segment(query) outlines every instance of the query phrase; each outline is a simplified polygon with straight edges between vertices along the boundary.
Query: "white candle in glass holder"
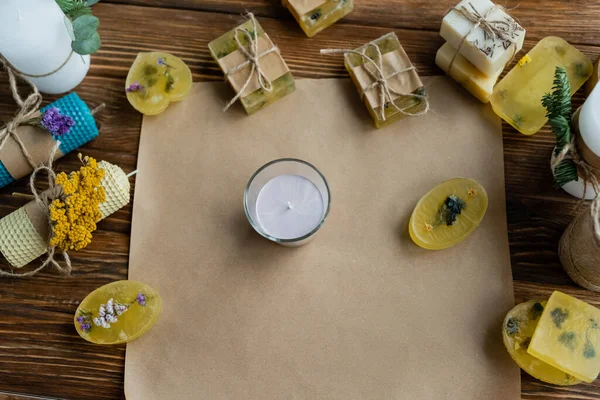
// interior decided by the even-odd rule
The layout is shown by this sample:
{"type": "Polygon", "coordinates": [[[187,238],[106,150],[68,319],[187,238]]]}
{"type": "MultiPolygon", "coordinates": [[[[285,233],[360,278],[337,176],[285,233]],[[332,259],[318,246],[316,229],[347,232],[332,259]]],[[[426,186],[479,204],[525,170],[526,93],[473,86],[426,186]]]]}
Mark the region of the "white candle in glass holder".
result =
{"type": "Polygon", "coordinates": [[[66,17],[55,0],[0,0],[0,52],[14,68],[25,75],[42,93],[57,94],[70,91],[82,81],[88,72],[90,64],[90,55],[82,56],[72,51],[71,44],[72,40],[65,22],[66,17]],[[49,76],[39,77],[27,76],[32,75],[37,76],[50,74],[49,76]]]}

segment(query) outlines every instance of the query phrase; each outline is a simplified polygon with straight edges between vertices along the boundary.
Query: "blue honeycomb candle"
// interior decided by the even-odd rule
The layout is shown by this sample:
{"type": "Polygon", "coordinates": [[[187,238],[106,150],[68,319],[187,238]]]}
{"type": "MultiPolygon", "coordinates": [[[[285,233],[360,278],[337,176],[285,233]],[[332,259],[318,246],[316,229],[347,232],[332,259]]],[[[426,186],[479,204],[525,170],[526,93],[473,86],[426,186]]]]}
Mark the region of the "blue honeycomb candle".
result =
{"type": "MultiPolygon", "coordinates": [[[[57,159],[80,147],[98,136],[99,132],[94,118],[89,108],[76,93],[71,93],[48,105],[40,110],[42,114],[51,108],[57,108],[61,114],[70,117],[74,123],[66,133],[62,135],[54,134],[40,127],[22,126],[18,128],[17,134],[34,160],[38,165],[47,160],[51,150],[57,141],[60,141],[57,159]]],[[[20,150],[16,141],[11,138],[0,152],[0,187],[3,187],[29,174],[33,170],[20,150]]]]}

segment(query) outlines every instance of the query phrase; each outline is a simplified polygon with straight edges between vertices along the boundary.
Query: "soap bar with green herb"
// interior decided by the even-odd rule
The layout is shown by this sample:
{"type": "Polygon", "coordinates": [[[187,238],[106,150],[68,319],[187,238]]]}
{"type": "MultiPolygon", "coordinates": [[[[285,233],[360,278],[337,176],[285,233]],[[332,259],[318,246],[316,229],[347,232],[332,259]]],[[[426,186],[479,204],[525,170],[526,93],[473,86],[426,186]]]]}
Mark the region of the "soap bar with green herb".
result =
{"type": "Polygon", "coordinates": [[[374,121],[375,127],[380,128],[411,115],[417,115],[427,109],[426,90],[415,69],[410,69],[412,64],[400,43],[395,33],[391,32],[378,39],[358,48],[353,52],[345,52],[345,65],[365,104],[374,121]],[[391,99],[385,96],[385,101],[381,105],[381,93],[382,87],[376,84],[371,74],[377,72],[374,66],[380,62],[380,56],[383,69],[383,75],[391,91],[391,99]],[[364,56],[354,53],[356,52],[364,54],[364,56]],[[406,94],[394,94],[393,92],[406,94]],[[394,104],[390,104],[390,99],[394,104]]]}
{"type": "Polygon", "coordinates": [[[283,5],[288,8],[302,29],[308,37],[312,37],[326,28],[330,26],[348,14],[353,10],[353,0],[282,0],[283,5]]]}
{"type": "Polygon", "coordinates": [[[596,379],[600,370],[600,310],[580,300],[560,292],[555,291],[549,299],[534,333],[528,349],[529,354],[583,381],[590,383],[596,379]]]}
{"type": "Polygon", "coordinates": [[[575,93],[588,79],[592,73],[592,63],[587,57],[564,40],[557,37],[545,37],[526,55],[517,64],[495,87],[491,99],[491,105],[497,114],[521,133],[528,135],[535,134],[547,123],[546,110],[542,103],[542,98],[544,94],[552,92],[555,71],[558,66],[565,68],[571,87],[571,94],[575,93]]]}
{"type": "Polygon", "coordinates": [[[229,83],[233,89],[247,113],[252,114],[295,90],[295,83],[291,73],[280,53],[256,19],[252,15],[249,20],[209,43],[208,47],[213,57],[218,63],[225,74],[229,83]],[[258,63],[263,79],[259,81],[258,77],[259,71],[249,63],[246,53],[251,54],[256,44],[258,48],[258,63]],[[263,89],[260,85],[261,81],[265,84],[268,90],[263,89]],[[245,52],[240,49],[240,45],[244,47],[245,52]],[[238,67],[245,63],[243,68],[238,67]]]}

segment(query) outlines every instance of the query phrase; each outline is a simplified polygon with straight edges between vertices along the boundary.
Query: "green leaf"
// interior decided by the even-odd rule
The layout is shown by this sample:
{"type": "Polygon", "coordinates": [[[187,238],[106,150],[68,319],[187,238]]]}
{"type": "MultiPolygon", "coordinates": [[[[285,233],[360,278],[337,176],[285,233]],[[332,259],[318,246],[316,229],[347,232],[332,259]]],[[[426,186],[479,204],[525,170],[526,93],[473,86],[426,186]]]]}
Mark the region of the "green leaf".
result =
{"type": "Polygon", "coordinates": [[[74,20],[83,15],[91,15],[91,9],[87,5],[86,0],[55,0],[63,12],[72,20],[74,20]]]}
{"type": "Polygon", "coordinates": [[[72,23],[76,41],[85,40],[89,39],[95,34],[97,34],[97,30],[99,25],[99,20],[97,17],[90,15],[85,15],[75,19],[72,23]]]}
{"type": "Polygon", "coordinates": [[[92,13],[90,8],[86,6],[83,7],[79,8],[78,8],[69,13],[70,18],[73,20],[80,18],[82,16],[91,15],[92,13]]]}
{"type": "Polygon", "coordinates": [[[100,37],[96,31],[90,38],[83,40],[77,40],[72,42],[72,49],[77,53],[81,55],[93,54],[100,48],[101,44],[100,37]]]}
{"type": "Polygon", "coordinates": [[[99,2],[101,0],[87,0],[87,5],[88,7],[93,5],[99,2]]]}

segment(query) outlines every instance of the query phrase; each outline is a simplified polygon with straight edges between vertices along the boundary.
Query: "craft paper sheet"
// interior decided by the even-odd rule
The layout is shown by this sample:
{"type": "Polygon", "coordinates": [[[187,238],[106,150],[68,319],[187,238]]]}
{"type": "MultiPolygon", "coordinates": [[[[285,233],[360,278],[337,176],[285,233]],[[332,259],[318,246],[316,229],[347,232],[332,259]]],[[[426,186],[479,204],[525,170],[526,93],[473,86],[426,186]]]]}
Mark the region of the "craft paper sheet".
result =
{"type": "Polygon", "coordinates": [[[232,94],[225,83],[197,83],[186,100],[170,107],[160,116],[143,118],[134,205],[129,278],[155,287],[163,297],[163,314],[154,329],[127,347],[124,390],[128,399],[285,400],[289,399],[328,400],[520,400],[519,371],[502,345],[501,320],[514,303],[506,224],[501,124],[490,108],[481,104],[446,77],[423,79],[430,93],[432,109],[426,116],[408,119],[376,131],[350,80],[298,80],[296,92],[248,118],[239,105],[224,114],[220,109],[232,94]],[[283,156],[308,160],[323,172],[331,188],[332,208],[328,220],[310,244],[294,249],[281,247],[258,236],[247,222],[241,202],[249,177],[264,163],[283,156]],[[489,209],[479,229],[463,243],[443,251],[426,251],[414,245],[407,234],[407,222],[418,199],[440,182],[460,175],[478,180],[489,192],[489,209]]]}

